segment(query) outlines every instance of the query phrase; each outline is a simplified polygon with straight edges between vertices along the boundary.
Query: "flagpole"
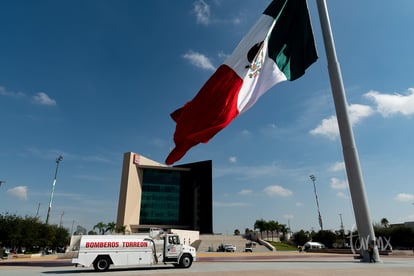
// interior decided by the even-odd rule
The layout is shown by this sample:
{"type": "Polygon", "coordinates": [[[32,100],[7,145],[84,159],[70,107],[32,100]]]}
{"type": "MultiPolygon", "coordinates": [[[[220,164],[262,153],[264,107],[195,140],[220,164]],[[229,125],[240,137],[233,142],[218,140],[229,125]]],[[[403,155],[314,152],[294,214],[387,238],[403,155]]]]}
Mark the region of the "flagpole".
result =
{"type": "Polygon", "coordinates": [[[368,246],[373,246],[374,250],[374,261],[380,261],[378,250],[375,240],[375,235],[371,220],[366,194],[364,183],[360,167],[360,164],[351,124],[347,112],[347,103],[339,63],[337,59],[327,7],[325,0],[316,0],[327,58],[329,75],[339,128],[345,164],[353,206],[357,226],[361,245],[361,251],[362,261],[369,262],[368,246]]]}

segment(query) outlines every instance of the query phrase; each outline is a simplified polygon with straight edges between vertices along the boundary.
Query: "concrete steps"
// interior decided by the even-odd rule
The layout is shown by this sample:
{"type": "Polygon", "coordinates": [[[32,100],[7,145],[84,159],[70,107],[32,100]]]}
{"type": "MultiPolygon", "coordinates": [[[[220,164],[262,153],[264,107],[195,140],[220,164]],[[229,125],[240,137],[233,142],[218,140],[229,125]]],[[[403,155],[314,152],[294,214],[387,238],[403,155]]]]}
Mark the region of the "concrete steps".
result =
{"type": "MultiPolygon", "coordinates": [[[[236,252],[243,252],[245,248],[245,244],[251,241],[247,239],[241,235],[237,236],[233,235],[200,235],[200,243],[197,252],[215,252],[220,244],[232,244],[236,246],[236,252]]],[[[253,249],[254,252],[269,252],[269,249],[256,243],[256,245],[253,249]]]]}

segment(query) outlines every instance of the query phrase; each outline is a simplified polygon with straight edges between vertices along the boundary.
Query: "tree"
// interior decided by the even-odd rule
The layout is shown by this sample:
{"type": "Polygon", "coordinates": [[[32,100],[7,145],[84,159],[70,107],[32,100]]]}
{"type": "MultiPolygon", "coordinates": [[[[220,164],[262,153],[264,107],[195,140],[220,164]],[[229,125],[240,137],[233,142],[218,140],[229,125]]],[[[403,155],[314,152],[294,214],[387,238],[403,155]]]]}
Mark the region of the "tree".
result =
{"type": "Polygon", "coordinates": [[[258,220],[256,220],[255,224],[254,222],[254,227],[255,229],[259,229],[259,231],[262,239],[262,232],[266,230],[266,221],[262,219],[258,220]]]}
{"type": "Polygon", "coordinates": [[[234,235],[237,236],[241,235],[240,234],[240,230],[239,229],[235,229],[234,231],[234,235]]]}
{"type": "Polygon", "coordinates": [[[323,244],[328,248],[332,248],[336,240],[336,235],[334,232],[327,230],[320,230],[320,231],[316,233],[313,237],[314,241],[319,242],[323,244]]]}
{"type": "Polygon", "coordinates": [[[69,237],[70,237],[69,234],[68,230],[62,227],[57,227],[56,230],[54,242],[52,246],[54,248],[58,248],[56,249],[62,250],[68,245],[70,240],[69,237]]]}
{"type": "Polygon", "coordinates": [[[19,216],[6,213],[3,215],[0,214],[0,243],[2,247],[15,249],[17,252],[34,253],[40,252],[44,248],[56,249],[59,247],[63,247],[67,245],[69,238],[69,231],[56,225],[50,225],[40,222],[38,217],[33,217],[27,216],[23,218],[19,216]]]}
{"type": "Polygon", "coordinates": [[[389,226],[389,220],[388,222],[387,218],[382,218],[381,221],[381,225],[386,228],[390,227],[389,226]]]}
{"type": "Polygon", "coordinates": [[[115,232],[117,233],[121,233],[125,234],[126,230],[126,226],[124,225],[125,226],[120,226],[116,227],[115,232]]]}
{"type": "Polygon", "coordinates": [[[293,240],[297,246],[300,246],[305,244],[309,239],[308,232],[307,234],[304,230],[300,230],[300,231],[294,233],[293,236],[293,240]]]}
{"type": "Polygon", "coordinates": [[[108,231],[112,234],[114,231],[115,233],[116,227],[116,223],[114,222],[110,222],[106,225],[107,227],[105,231],[105,232],[109,232],[108,231]]]}
{"type": "Polygon", "coordinates": [[[56,234],[56,230],[54,227],[50,227],[54,225],[42,224],[39,230],[40,234],[39,236],[40,246],[46,248],[52,248],[55,242],[55,240],[54,238],[56,234]]]}
{"type": "Polygon", "coordinates": [[[402,225],[401,226],[397,226],[389,228],[390,230],[391,228],[391,233],[390,240],[392,245],[394,249],[404,249],[413,248],[414,246],[414,231],[412,228],[402,225]]]}
{"type": "Polygon", "coordinates": [[[245,235],[249,235],[254,231],[248,228],[245,228],[245,233],[244,231],[245,235]]]}
{"type": "Polygon", "coordinates": [[[291,230],[284,224],[279,224],[279,230],[282,234],[282,238],[281,241],[284,240],[286,240],[286,234],[291,230]]]}
{"type": "Polygon", "coordinates": [[[268,222],[267,223],[267,227],[270,232],[271,230],[272,236],[272,242],[273,240],[274,233],[275,231],[278,237],[279,228],[280,230],[279,223],[276,221],[272,220],[268,222]]]}
{"type": "Polygon", "coordinates": [[[93,228],[94,231],[97,227],[98,231],[98,233],[102,235],[105,233],[106,226],[107,226],[106,224],[102,222],[98,222],[93,228]]]}
{"type": "Polygon", "coordinates": [[[285,238],[286,234],[291,230],[284,224],[281,224],[277,221],[273,220],[267,221],[260,219],[261,220],[256,220],[254,227],[255,229],[259,229],[261,235],[261,239],[263,239],[263,233],[265,230],[267,234],[267,238],[269,235],[269,231],[271,232],[272,236],[272,242],[274,237],[274,233],[276,233],[276,237],[280,238],[280,233],[284,234],[283,235],[282,238],[285,238]]]}

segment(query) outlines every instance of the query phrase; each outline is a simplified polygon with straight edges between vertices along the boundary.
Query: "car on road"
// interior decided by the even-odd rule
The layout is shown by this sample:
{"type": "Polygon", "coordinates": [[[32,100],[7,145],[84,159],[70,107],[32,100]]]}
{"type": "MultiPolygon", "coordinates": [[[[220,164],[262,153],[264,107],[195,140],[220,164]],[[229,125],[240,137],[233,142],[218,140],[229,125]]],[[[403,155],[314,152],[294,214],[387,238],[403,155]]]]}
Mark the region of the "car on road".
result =
{"type": "Polygon", "coordinates": [[[236,252],[236,246],[231,244],[221,244],[220,246],[219,244],[219,248],[218,246],[217,252],[236,252]]]}
{"type": "Polygon", "coordinates": [[[251,242],[247,243],[246,242],[244,252],[253,252],[253,248],[255,245],[255,243],[251,242]]]}
{"type": "Polygon", "coordinates": [[[313,249],[324,249],[325,247],[325,245],[321,243],[317,242],[316,242],[309,241],[305,243],[303,247],[303,251],[311,251],[313,249]]]}

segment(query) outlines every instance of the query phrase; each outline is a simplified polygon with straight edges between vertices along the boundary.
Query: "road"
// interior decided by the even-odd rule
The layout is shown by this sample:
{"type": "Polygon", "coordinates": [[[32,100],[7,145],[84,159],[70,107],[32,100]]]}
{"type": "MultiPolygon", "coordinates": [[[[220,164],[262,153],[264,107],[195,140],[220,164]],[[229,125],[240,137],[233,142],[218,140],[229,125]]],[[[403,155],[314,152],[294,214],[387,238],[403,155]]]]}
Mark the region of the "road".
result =
{"type": "Polygon", "coordinates": [[[178,269],[171,266],[157,266],[142,268],[111,268],[108,272],[102,273],[96,272],[91,268],[74,267],[69,260],[46,257],[7,260],[0,261],[0,276],[29,276],[62,275],[66,276],[79,275],[96,276],[116,276],[150,275],[169,276],[179,275],[198,276],[233,276],[237,275],[246,276],[260,275],[268,276],[277,274],[282,275],[304,275],[315,274],[319,276],[332,275],[338,276],[343,275],[414,275],[414,256],[382,256],[382,263],[373,264],[360,262],[353,259],[351,255],[301,253],[293,252],[287,253],[274,252],[266,254],[242,253],[199,254],[197,261],[188,269],[178,269]]]}

